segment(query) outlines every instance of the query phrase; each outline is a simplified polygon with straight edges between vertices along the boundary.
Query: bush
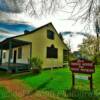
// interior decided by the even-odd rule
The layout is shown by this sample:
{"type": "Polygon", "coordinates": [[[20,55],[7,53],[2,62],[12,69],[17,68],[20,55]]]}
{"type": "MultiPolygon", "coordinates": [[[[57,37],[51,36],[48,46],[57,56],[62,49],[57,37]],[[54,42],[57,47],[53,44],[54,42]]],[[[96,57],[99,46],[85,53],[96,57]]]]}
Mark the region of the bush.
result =
{"type": "Polygon", "coordinates": [[[34,58],[29,59],[30,65],[32,69],[33,73],[37,73],[40,72],[43,62],[40,58],[36,57],[32,57],[34,58]]]}

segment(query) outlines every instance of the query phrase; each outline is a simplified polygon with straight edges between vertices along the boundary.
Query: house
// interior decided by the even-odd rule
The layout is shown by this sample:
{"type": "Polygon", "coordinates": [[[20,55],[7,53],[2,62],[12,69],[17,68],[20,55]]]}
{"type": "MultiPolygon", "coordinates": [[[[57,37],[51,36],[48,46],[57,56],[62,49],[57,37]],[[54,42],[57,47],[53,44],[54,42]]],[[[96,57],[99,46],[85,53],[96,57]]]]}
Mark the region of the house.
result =
{"type": "MultiPolygon", "coordinates": [[[[66,62],[67,52],[67,47],[64,43],[62,39],[60,38],[58,33],[54,27],[52,23],[49,23],[36,29],[30,32],[25,32],[24,34],[9,38],[6,39],[0,43],[1,55],[1,65],[8,64],[7,66],[16,65],[17,67],[17,64],[29,64],[28,59],[32,57],[39,57],[43,62],[42,68],[45,69],[43,68],[59,67],[64,66],[62,65],[66,62]]],[[[13,68],[15,68],[14,66],[13,68]]],[[[19,66],[18,68],[20,68],[19,66]]],[[[8,68],[9,70],[9,67],[8,68]]]]}

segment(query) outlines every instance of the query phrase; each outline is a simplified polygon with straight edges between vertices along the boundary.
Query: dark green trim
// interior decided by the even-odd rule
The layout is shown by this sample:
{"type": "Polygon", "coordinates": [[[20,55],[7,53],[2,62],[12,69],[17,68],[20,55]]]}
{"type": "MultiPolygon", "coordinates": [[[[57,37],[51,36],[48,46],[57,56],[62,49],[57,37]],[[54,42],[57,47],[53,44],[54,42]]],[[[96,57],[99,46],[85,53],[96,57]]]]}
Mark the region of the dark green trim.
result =
{"type": "Polygon", "coordinates": [[[10,39],[9,44],[9,50],[8,63],[8,67],[10,65],[11,61],[11,56],[12,52],[11,54],[12,50],[12,41],[10,39]]]}
{"type": "Polygon", "coordinates": [[[0,47],[1,49],[0,50],[1,50],[0,54],[1,52],[0,57],[1,55],[0,60],[0,66],[2,63],[2,55],[3,51],[2,46],[0,47]]]}
{"type": "Polygon", "coordinates": [[[32,57],[32,42],[30,45],[30,60],[32,57]]]}

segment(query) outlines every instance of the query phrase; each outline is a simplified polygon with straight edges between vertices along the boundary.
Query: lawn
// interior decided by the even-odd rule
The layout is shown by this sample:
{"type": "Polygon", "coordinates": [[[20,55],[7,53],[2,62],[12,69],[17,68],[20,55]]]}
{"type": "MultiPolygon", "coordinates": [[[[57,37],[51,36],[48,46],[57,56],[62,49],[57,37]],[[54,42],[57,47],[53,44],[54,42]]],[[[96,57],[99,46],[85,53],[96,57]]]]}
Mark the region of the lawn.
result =
{"type": "MultiPolygon", "coordinates": [[[[43,70],[40,74],[36,75],[32,74],[34,73],[20,74],[6,74],[3,76],[3,74],[0,75],[4,77],[8,76],[6,77],[17,79],[23,83],[26,87],[30,89],[30,94],[39,91],[39,93],[44,95],[51,96],[60,97],[60,100],[100,100],[100,81],[99,77],[100,73],[100,66],[96,66],[96,72],[93,74],[94,92],[91,93],[90,90],[89,85],[89,81],[85,80],[82,80],[76,79],[76,85],[74,90],[72,92],[71,85],[72,87],[72,83],[71,70],[70,72],[69,68],[64,68],[48,70],[43,70]]],[[[0,90],[0,94],[1,92],[3,90],[0,90]]],[[[4,100],[6,99],[1,99],[4,100]]],[[[8,98],[7,100],[9,100],[8,98]]],[[[5,93],[6,95],[6,92],[5,93]]]]}
{"type": "Polygon", "coordinates": [[[0,100],[16,100],[17,99],[15,95],[12,93],[8,92],[8,90],[4,87],[0,85],[0,100]]]}
{"type": "MultiPolygon", "coordinates": [[[[38,90],[46,92],[50,92],[51,94],[49,95],[52,95],[53,92],[55,95],[56,96],[58,96],[66,100],[66,99],[70,100],[68,99],[74,100],[72,99],[77,100],[84,100],[84,99],[88,100],[92,99],[92,100],[96,99],[94,100],[100,100],[100,81],[99,76],[100,72],[100,68],[96,68],[96,72],[97,73],[93,74],[94,90],[94,93],[91,93],[89,87],[89,81],[85,80],[81,80],[77,79],[76,82],[76,86],[74,91],[71,91],[71,84],[72,80],[71,77],[71,73],[69,69],[67,68],[60,68],[62,69],[58,69],[42,71],[43,72],[39,74],[34,76],[35,75],[30,74],[28,75],[19,77],[18,79],[21,80],[21,81],[32,89],[32,92],[34,92],[38,90]]],[[[98,65],[97,67],[99,67],[98,65]]]]}

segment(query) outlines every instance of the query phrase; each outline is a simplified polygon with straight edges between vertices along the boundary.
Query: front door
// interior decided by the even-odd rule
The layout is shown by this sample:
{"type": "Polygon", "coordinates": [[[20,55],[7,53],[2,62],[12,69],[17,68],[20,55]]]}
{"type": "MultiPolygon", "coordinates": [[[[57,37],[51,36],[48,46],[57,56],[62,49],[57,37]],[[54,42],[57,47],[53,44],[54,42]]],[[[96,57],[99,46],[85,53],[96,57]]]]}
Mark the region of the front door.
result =
{"type": "Polygon", "coordinates": [[[17,55],[16,49],[14,52],[13,63],[16,63],[16,53],[17,55]]]}

